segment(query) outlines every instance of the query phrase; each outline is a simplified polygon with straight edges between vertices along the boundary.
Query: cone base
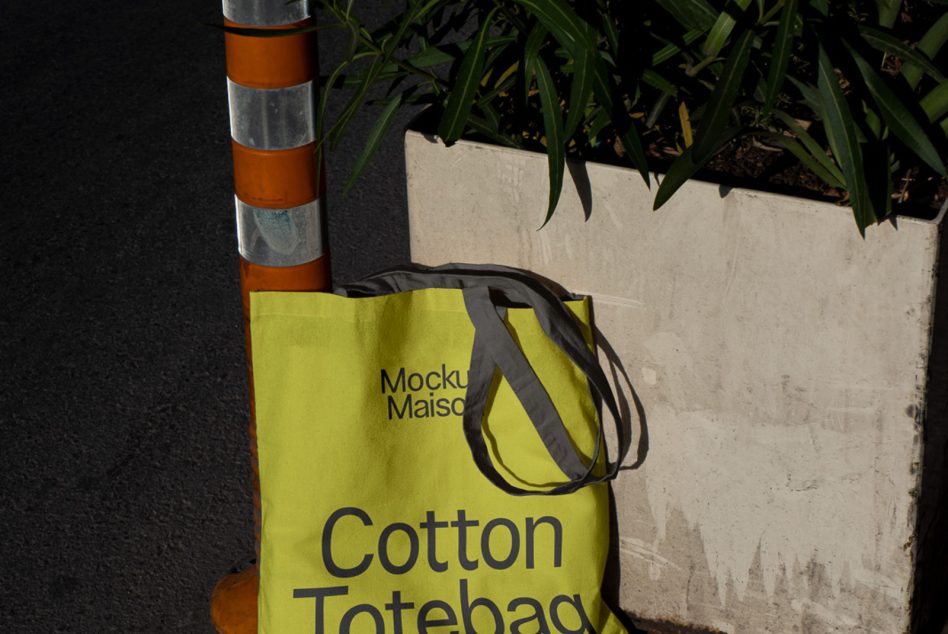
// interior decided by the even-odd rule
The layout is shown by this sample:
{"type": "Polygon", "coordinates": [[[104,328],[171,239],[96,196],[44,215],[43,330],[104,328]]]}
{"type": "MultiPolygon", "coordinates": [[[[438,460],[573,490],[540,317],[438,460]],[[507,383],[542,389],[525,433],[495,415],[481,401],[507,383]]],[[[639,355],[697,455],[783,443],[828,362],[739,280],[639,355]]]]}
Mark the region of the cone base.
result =
{"type": "Polygon", "coordinates": [[[259,567],[253,565],[244,570],[228,574],[219,581],[212,592],[210,611],[216,630],[219,634],[257,634],[258,619],[257,604],[259,585],[259,567]]]}

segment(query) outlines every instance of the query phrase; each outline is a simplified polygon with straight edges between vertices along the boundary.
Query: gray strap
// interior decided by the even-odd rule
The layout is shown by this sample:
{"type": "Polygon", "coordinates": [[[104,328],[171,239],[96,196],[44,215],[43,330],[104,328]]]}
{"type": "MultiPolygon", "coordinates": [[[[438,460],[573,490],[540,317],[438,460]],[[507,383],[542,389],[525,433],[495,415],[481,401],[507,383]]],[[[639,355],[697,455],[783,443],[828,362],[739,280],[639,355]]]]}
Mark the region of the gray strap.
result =
{"type": "Polygon", "coordinates": [[[502,490],[515,495],[558,494],[569,493],[589,484],[614,478],[623,458],[620,454],[599,478],[592,474],[604,442],[602,416],[598,416],[596,442],[590,463],[586,466],[577,453],[549,396],[508,330],[501,315],[504,305],[525,305],[533,308],[543,331],[583,372],[597,401],[605,404],[613,418],[622,447],[622,429],[615,398],[595,355],[587,346],[575,318],[553,292],[537,280],[516,269],[501,266],[449,264],[440,267],[428,268],[414,265],[397,267],[338,289],[337,293],[349,297],[372,296],[430,288],[464,289],[465,304],[475,329],[475,341],[473,346],[463,421],[465,435],[476,464],[485,476],[502,490]],[[484,439],[482,425],[484,410],[494,373],[498,367],[513,389],[553,459],[569,480],[550,489],[526,490],[511,485],[496,471],[484,439]]]}
{"type": "MultiPolygon", "coordinates": [[[[558,412],[532,367],[504,324],[489,296],[489,289],[481,287],[463,289],[466,307],[479,341],[472,351],[472,366],[474,356],[487,355],[493,363],[490,367],[491,376],[478,376],[477,380],[488,379],[488,384],[492,380],[493,368],[498,367],[524,408],[551,456],[566,476],[572,480],[584,478],[588,469],[577,455],[558,412]]],[[[469,377],[469,385],[474,380],[469,377]]]]}

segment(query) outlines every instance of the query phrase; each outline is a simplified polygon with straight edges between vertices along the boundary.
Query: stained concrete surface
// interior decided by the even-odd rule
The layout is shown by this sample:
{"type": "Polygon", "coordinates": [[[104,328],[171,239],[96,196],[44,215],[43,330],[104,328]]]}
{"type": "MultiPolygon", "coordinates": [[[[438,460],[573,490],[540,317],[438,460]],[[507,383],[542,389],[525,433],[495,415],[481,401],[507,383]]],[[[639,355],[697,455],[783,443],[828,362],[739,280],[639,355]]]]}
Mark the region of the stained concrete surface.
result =
{"type": "MultiPolygon", "coordinates": [[[[4,632],[214,632],[208,616],[208,596],[218,576],[253,553],[245,384],[222,33],[206,25],[220,22],[219,2],[175,0],[152,3],[119,1],[37,3],[6,0],[0,6],[0,268],[3,276],[0,309],[0,478],[0,630],[4,632]]],[[[358,149],[345,147],[330,155],[328,170],[329,227],[335,280],[347,280],[408,258],[402,141],[398,134],[389,139],[359,185],[345,198],[339,189],[358,149]]],[[[342,47],[338,34],[322,35],[323,70],[342,47]]],[[[362,138],[373,121],[369,112],[354,121],[352,138],[362,138]]],[[[382,2],[359,4],[381,17],[382,2]]]]}
{"type": "Polygon", "coordinates": [[[529,269],[593,297],[597,326],[626,369],[625,379],[637,395],[639,437],[648,440],[630,460],[642,461],[638,468],[623,471],[613,485],[618,527],[613,542],[621,578],[620,607],[650,619],[695,625],[732,634],[849,632],[855,634],[936,634],[945,620],[945,393],[945,303],[935,299],[932,274],[948,280],[937,265],[939,226],[906,218],[871,229],[863,239],[854,229],[850,211],[827,204],[692,181],[657,213],[641,179],[630,170],[594,164],[583,165],[592,213],[572,181],[566,184],[556,216],[537,232],[546,198],[546,160],[540,155],[465,140],[448,149],[416,131],[406,135],[412,254],[419,262],[490,261],[529,269]]]}

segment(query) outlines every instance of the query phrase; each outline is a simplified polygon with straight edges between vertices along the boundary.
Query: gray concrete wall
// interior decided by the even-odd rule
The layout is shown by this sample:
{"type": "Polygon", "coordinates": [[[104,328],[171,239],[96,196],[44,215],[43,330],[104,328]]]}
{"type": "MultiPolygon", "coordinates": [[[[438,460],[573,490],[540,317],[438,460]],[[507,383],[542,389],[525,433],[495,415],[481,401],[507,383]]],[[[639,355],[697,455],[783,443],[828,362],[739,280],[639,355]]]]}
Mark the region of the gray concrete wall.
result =
{"type": "Polygon", "coordinates": [[[938,231],[932,223],[907,219],[871,228],[862,240],[847,208],[694,182],[658,212],[651,211],[652,197],[636,172],[593,164],[577,171],[583,186],[568,183],[555,218],[539,232],[547,197],[546,160],[544,156],[464,142],[447,149],[414,132],[406,136],[412,257],[423,264],[450,261],[497,262],[529,269],[593,297],[597,323],[623,362],[643,408],[637,423],[648,435],[643,464],[624,473],[616,483],[622,607],[644,618],[702,626],[727,633],[842,632],[892,634],[909,630],[917,548],[923,544],[935,559],[936,536],[917,536],[922,450],[928,451],[929,483],[945,476],[936,454],[944,450],[944,419],[930,418],[924,435],[938,231]]]}

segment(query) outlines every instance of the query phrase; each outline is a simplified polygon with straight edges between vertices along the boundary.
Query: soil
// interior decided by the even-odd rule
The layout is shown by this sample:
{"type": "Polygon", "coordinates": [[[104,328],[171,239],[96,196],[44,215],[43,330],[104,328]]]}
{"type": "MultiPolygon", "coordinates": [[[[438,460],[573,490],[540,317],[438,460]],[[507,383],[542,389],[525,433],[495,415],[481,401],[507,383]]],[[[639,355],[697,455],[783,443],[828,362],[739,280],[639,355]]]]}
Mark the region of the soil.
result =
{"type": "MultiPolygon", "coordinates": [[[[843,205],[848,203],[848,194],[843,190],[829,186],[787,152],[768,147],[750,139],[746,139],[736,142],[713,158],[702,174],[702,178],[719,182],[774,191],[833,202],[843,205]]],[[[906,172],[894,186],[893,201],[893,214],[933,220],[948,197],[948,181],[937,176],[919,175],[918,170],[914,169],[906,172]]]]}

